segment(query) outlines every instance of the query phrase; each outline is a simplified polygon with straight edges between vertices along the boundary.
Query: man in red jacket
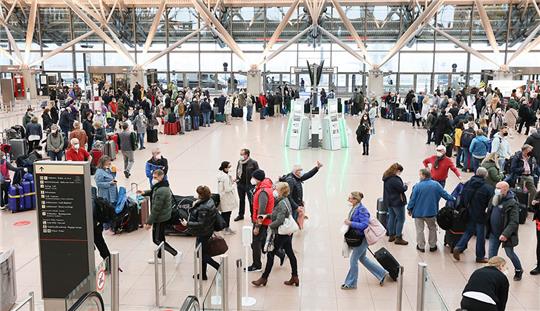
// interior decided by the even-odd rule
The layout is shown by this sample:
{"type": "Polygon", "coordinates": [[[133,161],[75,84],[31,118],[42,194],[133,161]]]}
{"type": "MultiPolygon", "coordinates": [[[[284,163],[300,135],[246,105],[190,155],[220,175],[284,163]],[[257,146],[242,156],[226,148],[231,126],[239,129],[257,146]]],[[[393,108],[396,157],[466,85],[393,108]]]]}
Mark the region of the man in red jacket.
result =
{"type": "Polygon", "coordinates": [[[452,159],[446,156],[446,149],[443,145],[439,145],[436,149],[436,154],[427,158],[423,161],[423,165],[431,171],[432,179],[440,183],[443,188],[445,187],[446,181],[448,177],[448,171],[452,170],[457,177],[461,180],[462,179],[461,175],[459,171],[456,167],[452,159]]]}

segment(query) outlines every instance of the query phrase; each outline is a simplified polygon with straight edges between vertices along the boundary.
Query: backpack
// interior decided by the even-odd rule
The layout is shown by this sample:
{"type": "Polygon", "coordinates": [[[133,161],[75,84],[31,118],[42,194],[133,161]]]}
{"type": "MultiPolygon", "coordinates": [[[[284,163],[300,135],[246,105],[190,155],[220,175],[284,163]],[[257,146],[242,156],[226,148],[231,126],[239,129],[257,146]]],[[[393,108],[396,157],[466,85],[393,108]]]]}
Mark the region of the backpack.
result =
{"type": "Polygon", "coordinates": [[[439,210],[436,217],[437,223],[440,228],[444,230],[448,230],[452,227],[454,210],[453,208],[446,206],[439,210]]]}
{"type": "Polygon", "coordinates": [[[109,202],[105,199],[100,197],[96,197],[94,200],[94,204],[96,217],[96,220],[101,223],[108,223],[114,220],[115,216],[115,207],[109,202]]]}
{"type": "Polygon", "coordinates": [[[474,139],[475,135],[474,130],[469,128],[462,132],[461,141],[461,147],[469,148],[473,139],[474,139]]]}

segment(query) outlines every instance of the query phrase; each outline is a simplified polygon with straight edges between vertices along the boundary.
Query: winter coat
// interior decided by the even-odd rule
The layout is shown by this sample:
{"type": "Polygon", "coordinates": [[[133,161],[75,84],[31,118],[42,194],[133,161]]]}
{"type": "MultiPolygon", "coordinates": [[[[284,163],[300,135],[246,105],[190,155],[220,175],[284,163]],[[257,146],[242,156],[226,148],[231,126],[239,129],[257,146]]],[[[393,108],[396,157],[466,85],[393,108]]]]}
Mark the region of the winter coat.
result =
{"type": "Polygon", "coordinates": [[[167,180],[168,166],[168,161],[166,158],[162,157],[161,159],[157,159],[157,160],[152,157],[151,159],[146,162],[145,168],[145,172],[146,176],[149,180],[150,185],[152,185],[153,173],[155,170],[159,169],[163,170],[163,171],[165,175],[163,180],[167,180]]]}
{"type": "Polygon", "coordinates": [[[142,134],[146,133],[146,130],[148,125],[148,121],[147,117],[143,114],[142,116],[138,114],[135,118],[133,122],[134,129],[135,129],[138,134],[142,134]]]}
{"type": "Polygon", "coordinates": [[[99,129],[94,129],[94,142],[96,141],[100,141],[104,142],[108,139],[107,138],[106,132],[104,128],[97,128],[99,129]]]}
{"type": "Polygon", "coordinates": [[[62,132],[58,131],[56,136],[55,137],[52,133],[48,135],[46,145],[46,150],[49,151],[53,151],[56,149],[63,150],[65,146],[64,145],[64,137],[62,132]]]}
{"type": "Polygon", "coordinates": [[[50,129],[50,128],[54,123],[50,115],[50,113],[43,113],[42,116],[43,129],[46,130],[50,129]]]}
{"type": "Polygon", "coordinates": [[[272,221],[268,227],[277,232],[278,229],[290,215],[292,211],[291,205],[288,198],[282,198],[278,199],[273,210],[272,209],[271,220],[272,221]]]}
{"type": "Polygon", "coordinates": [[[94,176],[96,184],[98,191],[97,196],[102,198],[113,204],[117,201],[118,193],[117,185],[111,182],[116,179],[112,172],[108,169],[98,168],[94,176]]]}
{"type": "Polygon", "coordinates": [[[70,143],[71,139],[76,138],[80,141],[79,142],[80,146],[84,147],[86,144],[88,140],[88,138],[85,131],[84,131],[80,129],[77,129],[70,132],[68,140],[68,144],[70,143]]]}
{"type": "Polygon", "coordinates": [[[429,178],[422,180],[413,187],[411,196],[408,204],[407,209],[412,212],[412,218],[426,218],[435,217],[438,211],[440,198],[443,198],[448,201],[454,201],[455,199],[447,192],[444,189],[439,183],[429,178]]]}
{"type": "Polygon", "coordinates": [[[306,173],[298,177],[291,172],[285,176],[284,181],[288,183],[290,189],[289,200],[291,204],[293,212],[300,206],[304,206],[303,195],[303,187],[302,183],[307,180],[311,178],[318,173],[319,169],[318,167],[314,167],[313,169],[306,173]]]}
{"type": "Polygon", "coordinates": [[[244,175],[245,179],[245,185],[250,185],[250,182],[253,172],[259,168],[257,161],[254,160],[250,158],[249,159],[245,164],[245,171],[241,172],[244,174],[240,175],[238,173],[239,168],[244,165],[239,161],[238,162],[236,172],[236,177],[240,184],[241,181],[242,183],[242,175],[244,175]]]}
{"type": "Polygon", "coordinates": [[[500,133],[496,133],[493,138],[491,144],[491,152],[496,152],[501,159],[507,159],[511,157],[510,145],[507,139],[503,137],[500,136],[500,133]]]}
{"type": "Polygon", "coordinates": [[[351,223],[350,228],[356,230],[359,235],[363,236],[364,234],[364,230],[368,227],[370,218],[370,214],[368,209],[361,203],[360,204],[354,207],[351,215],[350,218],[351,223]]]}
{"type": "Polygon", "coordinates": [[[504,176],[504,174],[502,173],[500,168],[498,168],[496,163],[492,161],[486,161],[488,162],[483,162],[481,166],[487,169],[488,173],[488,174],[485,179],[487,183],[494,187],[495,187],[497,183],[503,180],[504,176]]]}
{"type": "MultiPolygon", "coordinates": [[[[524,174],[524,161],[522,153],[522,151],[519,151],[515,153],[515,154],[512,158],[512,160],[510,168],[510,172],[512,176],[514,179],[524,174]]],[[[531,175],[535,172],[537,161],[531,156],[528,160],[531,175]]]]}
{"type": "MultiPolygon", "coordinates": [[[[501,234],[507,238],[507,241],[501,243],[503,247],[516,247],[519,243],[518,231],[519,223],[519,204],[516,200],[513,192],[509,191],[499,204],[502,208],[502,216],[503,230],[501,234]]],[[[487,237],[492,233],[493,229],[490,222],[492,213],[494,208],[499,208],[493,206],[491,201],[487,210],[487,215],[486,219],[488,223],[486,233],[487,237]]]]}
{"type": "Polygon", "coordinates": [[[237,188],[233,180],[232,176],[220,170],[217,177],[218,185],[218,193],[220,196],[220,203],[219,207],[221,212],[229,212],[234,210],[238,205],[238,197],[237,188]]]}
{"type": "Polygon", "coordinates": [[[39,136],[39,140],[41,140],[42,136],[42,128],[41,124],[31,122],[26,125],[26,132],[27,138],[30,138],[30,136],[39,136]]]}
{"type": "Polygon", "coordinates": [[[407,201],[405,193],[409,186],[405,185],[400,177],[396,175],[392,175],[385,178],[383,178],[384,185],[383,196],[383,203],[386,208],[395,207],[402,207],[406,205],[407,201]]]}
{"type": "Polygon", "coordinates": [[[533,147],[532,154],[538,163],[540,159],[540,133],[536,132],[527,137],[525,144],[528,144],[532,146],[533,147]]]}
{"type": "Polygon", "coordinates": [[[437,181],[445,181],[448,177],[448,171],[451,170],[455,173],[456,176],[461,176],[460,171],[456,168],[454,163],[451,158],[445,156],[440,160],[438,164],[438,168],[435,167],[435,163],[437,159],[437,155],[433,155],[433,156],[426,158],[423,162],[424,167],[428,168],[428,164],[431,164],[431,174],[433,179],[437,181]]]}
{"type": "Polygon", "coordinates": [[[504,116],[504,120],[507,124],[509,128],[514,129],[515,129],[518,119],[518,113],[515,108],[511,108],[507,110],[504,116]]]}
{"type": "Polygon", "coordinates": [[[462,204],[468,210],[469,221],[481,224],[485,223],[486,217],[485,211],[489,205],[494,193],[494,187],[489,184],[484,178],[474,175],[469,181],[465,183],[462,192],[462,204]]]}
{"type": "Polygon", "coordinates": [[[487,137],[483,135],[479,135],[474,138],[471,143],[469,150],[473,157],[481,159],[485,157],[487,155],[488,151],[488,147],[490,146],[490,142],[488,138],[487,137]]]}
{"type": "Polygon", "coordinates": [[[188,232],[195,236],[202,237],[207,237],[211,236],[214,232],[214,226],[217,216],[218,212],[212,199],[208,199],[207,201],[196,201],[193,207],[190,211],[190,215],[189,220],[187,225],[188,229],[188,232]]]}
{"type": "Polygon", "coordinates": [[[232,113],[232,98],[228,98],[225,103],[224,110],[224,114],[227,115],[231,115],[232,113]]]}
{"type": "Polygon", "coordinates": [[[151,190],[143,192],[142,196],[150,196],[151,210],[150,215],[147,220],[147,224],[151,224],[160,223],[168,221],[171,217],[172,207],[172,193],[169,187],[169,183],[164,180],[152,186],[151,190]]]}
{"type": "Polygon", "coordinates": [[[203,100],[201,103],[201,110],[203,113],[207,113],[212,111],[212,107],[208,100],[203,100]]]}

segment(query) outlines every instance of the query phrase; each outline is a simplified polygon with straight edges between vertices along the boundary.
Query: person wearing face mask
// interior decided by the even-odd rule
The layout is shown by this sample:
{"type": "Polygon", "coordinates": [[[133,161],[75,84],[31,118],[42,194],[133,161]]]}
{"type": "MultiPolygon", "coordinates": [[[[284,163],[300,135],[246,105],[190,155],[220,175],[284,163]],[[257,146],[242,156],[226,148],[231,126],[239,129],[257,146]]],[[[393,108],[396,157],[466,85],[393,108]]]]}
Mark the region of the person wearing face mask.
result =
{"type": "Polygon", "coordinates": [[[520,281],[523,273],[523,269],[519,258],[513,249],[519,244],[518,232],[519,222],[519,204],[516,199],[514,193],[511,191],[508,183],[503,181],[496,184],[495,193],[487,210],[487,234],[489,237],[489,249],[488,254],[490,258],[496,256],[501,245],[512,262],[515,269],[514,281],[520,281]]]}
{"type": "Polygon", "coordinates": [[[462,293],[463,298],[460,305],[462,310],[473,311],[505,311],[509,289],[509,283],[506,275],[508,271],[506,267],[506,261],[502,257],[496,256],[489,259],[486,266],[473,272],[468,281],[462,293]]]}
{"type": "Polygon", "coordinates": [[[364,236],[364,230],[368,227],[370,218],[369,210],[363,205],[362,200],[365,196],[360,192],[355,191],[350,194],[348,198],[349,206],[351,209],[348,217],[344,220],[344,224],[349,227],[348,232],[352,230],[356,231],[356,235],[362,239],[360,245],[352,247],[352,251],[350,255],[350,267],[344,283],[340,286],[342,290],[349,290],[356,289],[358,277],[358,262],[360,261],[371,274],[376,277],[379,282],[380,286],[383,286],[385,280],[389,273],[377,262],[371,261],[366,255],[368,244],[367,240],[364,236]]]}
{"type": "Polygon", "coordinates": [[[91,150],[93,146],[94,141],[95,131],[93,124],[93,113],[90,111],[88,111],[85,116],[85,118],[83,121],[83,129],[85,132],[87,136],[88,141],[87,144],[87,150],[91,150]]]}
{"type": "Polygon", "coordinates": [[[116,174],[111,171],[111,158],[105,155],[100,158],[98,162],[96,172],[94,176],[97,188],[97,196],[101,198],[105,199],[110,203],[114,205],[117,201],[118,191],[117,187],[116,174]]]}
{"type": "Polygon", "coordinates": [[[83,148],[85,147],[81,147],[77,138],[73,138],[70,142],[71,147],[67,149],[66,154],[66,161],[86,161],[91,162],[92,158],[92,156],[83,148]]]}
{"type": "Polygon", "coordinates": [[[528,199],[528,207],[532,209],[533,208],[532,203],[533,197],[536,192],[536,188],[534,178],[534,174],[537,168],[537,163],[532,154],[533,147],[527,144],[522,146],[521,151],[517,152],[512,158],[510,168],[510,183],[515,184],[519,180],[521,188],[526,188],[529,194],[528,199]]]}
{"type": "Polygon", "coordinates": [[[106,116],[105,115],[102,111],[101,109],[96,109],[94,119],[94,123],[97,122],[99,122],[101,125],[101,127],[105,127],[106,123],[107,124],[106,120],[106,116]]]}
{"type": "Polygon", "coordinates": [[[359,144],[363,144],[363,151],[362,155],[369,155],[369,142],[371,129],[371,125],[368,114],[363,114],[359,125],[356,131],[356,137],[357,141],[359,144]]]}
{"type": "Polygon", "coordinates": [[[58,126],[55,124],[51,126],[51,133],[47,137],[46,147],[47,153],[51,161],[62,161],[64,153],[64,143],[65,143],[63,134],[59,131],[58,126]]]}
{"type": "Polygon", "coordinates": [[[323,164],[319,161],[317,161],[315,167],[309,171],[305,173],[301,165],[295,165],[290,173],[280,178],[280,180],[288,183],[290,190],[290,194],[288,198],[292,207],[293,216],[296,220],[298,216],[298,208],[305,209],[305,204],[303,198],[303,182],[306,181],[316,175],[323,166],[323,164]]]}
{"type": "Polygon", "coordinates": [[[141,150],[145,149],[144,144],[144,139],[145,135],[148,125],[148,120],[144,113],[144,109],[139,109],[139,111],[133,122],[134,129],[136,130],[137,135],[139,143],[139,150],[141,150]]]}
{"type": "Polygon", "coordinates": [[[436,155],[424,159],[423,163],[424,167],[430,169],[431,178],[435,181],[439,182],[444,189],[446,182],[446,180],[448,177],[448,171],[451,170],[461,181],[461,174],[454,164],[451,158],[446,156],[446,149],[443,145],[439,145],[436,149],[436,155]]]}
{"type": "Polygon", "coordinates": [[[155,170],[160,169],[164,172],[165,176],[165,180],[168,180],[167,173],[168,175],[168,160],[164,157],[163,156],[159,148],[154,148],[152,151],[152,156],[146,163],[145,169],[146,175],[149,180],[150,186],[152,186],[152,175],[155,170]]]}
{"type": "MultiPolygon", "coordinates": [[[[165,250],[175,257],[175,261],[178,265],[181,259],[182,253],[177,251],[169,244],[165,241],[165,228],[171,218],[172,208],[172,193],[169,187],[169,182],[163,179],[165,175],[163,171],[158,169],[153,172],[153,180],[151,189],[146,191],[138,190],[137,194],[150,198],[151,211],[146,223],[144,226],[146,230],[152,229],[152,239],[155,245],[159,245],[163,242],[165,242],[165,250]]],[[[158,263],[161,263],[161,249],[158,253],[158,263]]],[[[154,264],[154,258],[148,260],[148,264],[154,264]]]]}
{"type": "Polygon", "coordinates": [[[425,252],[425,247],[424,224],[428,225],[429,237],[428,241],[430,248],[430,252],[435,252],[437,249],[437,228],[436,217],[439,207],[439,202],[442,197],[448,201],[456,201],[448,192],[446,192],[439,182],[433,180],[429,170],[424,168],[420,170],[419,174],[420,180],[413,188],[407,208],[409,215],[414,218],[416,230],[417,250],[423,253],[425,252]]]}
{"type": "Polygon", "coordinates": [[[266,286],[268,278],[272,270],[274,261],[274,256],[278,255],[279,257],[283,256],[278,253],[282,248],[289,259],[292,271],[290,280],[283,283],[286,285],[299,287],[299,282],[297,266],[297,260],[292,247],[292,235],[282,235],[278,233],[278,229],[292,213],[292,209],[288,198],[290,189],[288,184],[285,182],[280,182],[275,185],[274,195],[276,201],[276,205],[273,209],[271,214],[266,214],[263,218],[272,220],[268,227],[274,235],[273,246],[273,250],[267,253],[267,260],[265,269],[261,277],[257,280],[252,282],[253,285],[258,286],[266,286]]]}
{"type": "Polygon", "coordinates": [[[232,168],[230,162],[224,160],[219,167],[219,172],[217,177],[218,185],[218,193],[220,196],[220,204],[219,206],[221,214],[226,222],[227,226],[224,230],[224,234],[232,234],[236,233],[230,228],[230,220],[232,212],[238,205],[238,197],[236,183],[233,178],[230,174],[232,168]]]}
{"type": "Polygon", "coordinates": [[[498,132],[494,135],[491,144],[491,152],[495,152],[498,156],[499,166],[501,169],[505,167],[505,163],[511,156],[510,145],[507,139],[509,134],[509,130],[507,126],[502,126],[498,132]]]}
{"type": "Polygon", "coordinates": [[[474,173],[476,171],[487,154],[490,146],[490,141],[485,135],[486,132],[480,129],[476,133],[476,137],[473,139],[469,148],[469,151],[472,156],[472,166],[474,173]]]}
{"type": "Polygon", "coordinates": [[[253,172],[259,169],[259,165],[254,159],[250,158],[250,150],[245,148],[240,150],[240,158],[237,165],[236,172],[236,180],[239,199],[239,210],[238,215],[233,221],[239,221],[244,219],[245,207],[246,203],[245,198],[247,195],[249,206],[250,212],[252,209],[252,197],[251,195],[254,184],[251,183],[252,177],[253,172]]]}
{"type": "Polygon", "coordinates": [[[408,184],[404,183],[400,176],[403,171],[403,166],[398,163],[394,163],[384,172],[382,180],[384,184],[383,199],[383,203],[388,211],[387,231],[388,231],[389,238],[388,242],[393,242],[397,245],[408,245],[408,242],[402,238],[402,233],[405,220],[405,207],[407,200],[405,192],[408,190],[408,184]]]}
{"type": "Polygon", "coordinates": [[[74,138],[77,138],[81,146],[84,148],[86,145],[88,138],[85,131],[81,129],[81,125],[79,121],[75,121],[73,125],[73,129],[70,133],[69,137],[67,138],[70,140],[74,138]]]}

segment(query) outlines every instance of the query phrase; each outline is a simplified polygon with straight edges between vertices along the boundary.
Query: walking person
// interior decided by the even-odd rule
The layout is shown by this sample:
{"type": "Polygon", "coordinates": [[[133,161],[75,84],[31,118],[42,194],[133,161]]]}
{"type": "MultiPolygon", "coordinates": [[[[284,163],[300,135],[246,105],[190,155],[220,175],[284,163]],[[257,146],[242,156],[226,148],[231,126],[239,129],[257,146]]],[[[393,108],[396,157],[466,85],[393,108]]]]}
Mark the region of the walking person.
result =
{"type": "MultiPolygon", "coordinates": [[[[169,187],[169,182],[163,179],[165,175],[163,171],[158,169],[153,172],[153,185],[150,190],[143,191],[141,190],[137,191],[137,194],[150,198],[151,211],[144,226],[146,230],[152,229],[152,239],[155,245],[160,245],[163,241],[165,245],[164,249],[174,257],[177,264],[180,262],[182,253],[174,249],[171,245],[166,242],[165,235],[165,228],[171,218],[172,206],[172,193],[169,187]]],[[[159,264],[161,260],[162,255],[160,250],[157,255],[159,264]]],[[[147,263],[155,264],[153,257],[147,263]]]]}
{"type": "Polygon", "coordinates": [[[389,238],[388,242],[393,242],[398,245],[408,245],[408,241],[404,240],[402,235],[405,218],[405,206],[407,203],[407,199],[405,193],[408,189],[408,185],[403,182],[400,176],[403,171],[403,166],[398,163],[394,163],[384,172],[383,177],[384,188],[383,195],[383,203],[388,211],[387,227],[389,238]]]}
{"type": "Polygon", "coordinates": [[[219,172],[217,177],[218,185],[218,193],[220,196],[220,202],[219,206],[221,214],[225,221],[227,226],[224,230],[224,234],[236,234],[230,227],[230,221],[232,212],[238,205],[238,197],[236,183],[232,176],[230,174],[232,166],[229,161],[223,161],[219,168],[219,172]]]}
{"type": "Polygon", "coordinates": [[[377,262],[370,260],[366,255],[368,247],[368,242],[364,235],[364,231],[368,226],[370,218],[369,210],[363,205],[362,200],[364,196],[361,192],[354,191],[349,195],[348,200],[350,209],[349,216],[344,220],[344,224],[349,227],[349,231],[354,230],[356,236],[360,238],[362,242],[357,246],[349,246],[352,250],[350,257],[350,265],[349,270],[344,282],[341,286],[341,290],[347,290],[356,289],[358,278],[358,262],[361,262],[365,267],[379,282],[380,286],[383,286],[385,280],[389,273],[377,262]]]}
{"type": "Polygon", "coordinates": [[[501,245],[512,262],[515,269],[515,273],[513,279],[515,281],[520,281],[523,274],[523,269],[519,258],[513,249],[519,244],[518,230],[519,224],[519,204],[516,199],[514,193],[511,191],[508,183],[504,181],[497,183],[494,196],[487,211],[487,234],[489,237],[489,249],[488,253],[490,258],[496,256],[501,245]]]}
{"type": "Polygon", "coordinates": [[[371,128],[371,124],[370,123],[368,114],[363,114],[359,125],[356,131],[356,138],[358,143],[363,145],[363,151],[362,155],[369,155],[369,144],[371,128]]]}
{"type": "Polygon", "coordinates": [[[375,135],[375,123],[378,112],[377,113],[378,105],[377,101],[373,101],[368,113],[371,126],[371,131],[370,133],[371,135],[375,135]]]}
{"type": "Polygon", "coordinates": [[[436,154],[423,160],[423,164],[425,168],[429,169],[430,173],[432,179],[440,183],[444,189],[446,182],[448,175],[449,170],[453,170],[452,171],[461,181],[461,174],[454,164],[451,158],[446,156],[446,149],[443,145],[439,145],[436,149],[436,154]]]}
{"type": "Polygon", "coordinates": [[[122,123],[122,131],[118,135],[118,145],[119,149],[122,153],[124,165],[124,174],[127,179],[132,175],[130,173],[134,163],[134,152],[136,148],[137,140],[137,136],[134,132],[130,131],[128,123],[122,123]]]}
{"type": "Polygon", "coordinates": [[[254,97],[249,93],[247,95],[246,102],[247,112],[246,116],[246,120],[250,122],[252,121],[253,109],[255,103],[253,101],[254,97]]]}
{"type": "Polygon", "coordinates": [[[238,162],[236,172],[236,180],[239,199],[239,211],[238,215],[233,221],[239,221],[244,219],[245,207],[246,203],[245,199],[247,195],[250,211],[252,204],[252,199],[251,192],[254,185],[251,182],[253,172],[259,169],[258,163],[250,157],[250,150],[245,148],[240,150],[240,159],[238,162]]]}
{"type": "Polygon", "coordinates": [[[512,158],[512,161],[510,167],[510,175],[509,180],[513,185],[519,181],[521,189],[526,188],[528,192],[528,208],[533,209],[532,202],[537,190],[536,189],[534,178],[534,174],[537,169],[537,164],[534,158],[532,153],[533,147],[526,144],[522,146],[521,151],[517,152],[512,158]]]}
{"type": "Polygon", "coordinates": [[[145,149],[144,144],[144,140],[146,131],[149,123],[147,118],[144,113],[144,109],[139,109],[138,115],[135,118],[133,122],[133,126],[136,131],[139,144],[139,150],[141,150],[145,149]]]}
{"type": "Polygon", "coordinates": [[[413,188],[409,203],[407,207],[409,215],[412,216],[415,222],[417,244],[416,249],[424,254],[426,244],[424,232],[424,224],[428,226],[429,233],[428,244],[429,242],[430,252],[435,252],[437,249],[437,231],[436,216],[438,211],[440,198],[443,198],[448,201],[454,201],[455,199],[447,192],[444,189],[439,182],[432,180],[430,171],[426,169],[421,169],[419,174],[420,180],[413,188]]]}
{"type": "Polygon", "coordinates": [[[257,280],[252,282],[253,285],[258,286],[265,286],[273,267],[274,259],[280,249],[284,250],[286,255],[289,259],[291,267],[291,276],[290,280],[284,282],[285,285],[298,287],[300,283],[298,276],[297,260],[292,245],[292,235],[280,235],[278,230],[292,214],[292,209],[288,197],[290,193],[289,185],[285,182],[280,182],[275,185],[274,195],[275,197],[275,206],[271,214],[267,214],[263,216],[266,219],[271,219],[271,222],[268,226],[274,236],[272,251],[267,252],[267,260],[265,269],[261,277],[257,280]]]}

